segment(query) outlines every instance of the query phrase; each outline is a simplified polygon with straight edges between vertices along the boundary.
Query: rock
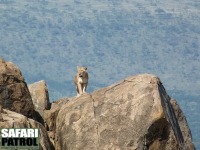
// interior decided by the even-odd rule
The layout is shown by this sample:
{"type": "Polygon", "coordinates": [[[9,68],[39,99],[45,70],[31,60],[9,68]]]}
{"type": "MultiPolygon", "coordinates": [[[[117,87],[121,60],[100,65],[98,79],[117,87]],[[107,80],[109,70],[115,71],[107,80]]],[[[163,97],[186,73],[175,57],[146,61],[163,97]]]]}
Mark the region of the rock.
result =
{"type": "Polygon", "coordinates": [[[67,103],[69,101],[68,98],[62,98],[58,100],[53,102],[51,105],[51,109],[49,110],[45,110],[44,113],[44,120],[46,128],[46,129],[48,132],[48,134],[52,143],[54,144],[55,142],[56,126],[56,122],[58,113],[63,105],[67,103]]]}
{"type": "Polygon", "coordinates": [[[8,109],[24,115],[28,117],[33,118],[34,116],[34,108],[32,100],[26,83],[21,73],[21,72],[16,65],[15,65],[11,62],[6,62],[2,59],[0,57],[0,105],[2,105],[2,108],[8,109]]]}
{"type": "Polygon", "coordinates": [[[49,110],[45,110],[44,113],[44,120],[46,124],[48,132],[49,131],[55,131],[56,125],[56,121],[58,113],[63,105],[67,103],[69,101],[68,98],[63,98],[61,99],[60,99],[56,101],[54,101],[51,105],[51,109],[49,110]]]}
{"type": "Polygon", "coordinates": [[[56,125],[56,120],[58,113],[60,109],[61,108],[56,108],[49,110],[45,110],[44,113],[44,119],[47,131],[55,131],[56,125]]]}
{"type": "Polygon", "coordinates": [[[36,121],[28,118],[27,117],[22,115],[15,112],[14,112],[4,109],[4,113],[1,113],[2,117],[3,117],[3,121],[0,121],[0,128],[39,128],[40,138],[40,146],[41,150],[54,150],[54,147],[50,141],[50,140],[46,131],[43,125],[36,121]]]}
{"type": "Polygon", "coordinates": [[[70,150],[99,150],[97,149],[106,150],[110,149],[113,150],[141,150],[145,149],[154,150],[163,150],[182,149],[193,150],[194,146],[192,142],[191,134],[184,116],[177,104],[175,105],[173,101],[170,101],[170,98],[165,91],[159,79],[155,76],[147,74],[143,74],[128,78],[118,83],[94,92],[90,94],[86,94],[72,100],[65,104],[60,110],[57,117],[56,130],[56,140],[55,144],[56,150],[61,150],[65,149],[70,150]]]}
{"type": "MultiPolygon", "coordinates": [[[[193,150],[194,148],[194,146],[192,142],[191,132],[188,125],[186,118],[183,113],[178,104],[176,101],[177,100],[172,99],[170,102],[172,105],[176,117],[182,133],[186,133],[182,136],[184,136],[183,139],[184,137],[183,141],[184,139],[183,144],[183,149],[189,150],[193,150]]],[[[168,139],[170,139],[169,142],[170,140],[169,144],[170,146],[170,142],[173,143],[173,140],[171,140],[175,138],[173,133],[169,135],[172,136],[168,139]]],[[[173,149],[178,149],[178,147],[174,147],[173,149]]],[[[171,147],[167,148],[170,150],[171,147]]]]}
{"type": "Polygon", "coordinates": [[[43,117],[44,117],[44,110],[48,110],[50,106],[49,99],[48,91],[46,83],[43,79],[42,81],[36,82],[32,84],[28,85],[29,90],[32,98],[35,110],[43,117]]]}
{"type": "Polygon", "coordinates": [[[52,144],[55,146],[55,133],[56,135],[55,131],[47,131],[49,137],[52,144]]]}
{"type": "Polygon", "coordinates": [[[60,108],[67,103],[70,99],[66,97],[62,98],[61,98],[51,103],[51,109],[53,109],[59,107],[60,108]]]}

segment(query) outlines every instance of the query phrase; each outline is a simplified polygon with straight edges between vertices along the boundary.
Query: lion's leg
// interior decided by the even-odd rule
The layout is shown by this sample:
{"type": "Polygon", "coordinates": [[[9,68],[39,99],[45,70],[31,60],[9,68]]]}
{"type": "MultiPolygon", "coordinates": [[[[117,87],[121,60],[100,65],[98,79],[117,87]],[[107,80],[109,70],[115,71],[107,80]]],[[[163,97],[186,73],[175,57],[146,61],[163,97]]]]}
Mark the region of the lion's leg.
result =
{"type": "Polygon", "coordinates": [[[79,95],[82,95],[83,91],[82,93],[82,85],[81,84],[77,84],[78,91],[79,95]]]}
{"type": "Polygon", "coordinates": [[[86,93],[87,84],[84,84],[83,87],[83,93],[86,93]]]}
{"type": "Polygon", "coordinates": [[[78,86],[76,86],[77,93],[77,97],[80,96],[78,88],[78,86]]]}

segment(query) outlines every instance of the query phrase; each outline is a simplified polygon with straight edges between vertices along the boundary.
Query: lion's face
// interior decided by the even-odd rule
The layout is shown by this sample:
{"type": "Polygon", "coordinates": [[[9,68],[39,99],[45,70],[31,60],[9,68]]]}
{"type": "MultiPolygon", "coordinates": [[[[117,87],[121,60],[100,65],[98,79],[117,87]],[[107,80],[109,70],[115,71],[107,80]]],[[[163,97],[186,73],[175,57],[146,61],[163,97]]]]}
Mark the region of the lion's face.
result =
{"type": "Polygon", "coordinates": [[[78,74],[80,78],[81,76],[81,78],[86,76],[87,72],[87,67],[78,67],[77,70],[78,68],[78,74]]]}

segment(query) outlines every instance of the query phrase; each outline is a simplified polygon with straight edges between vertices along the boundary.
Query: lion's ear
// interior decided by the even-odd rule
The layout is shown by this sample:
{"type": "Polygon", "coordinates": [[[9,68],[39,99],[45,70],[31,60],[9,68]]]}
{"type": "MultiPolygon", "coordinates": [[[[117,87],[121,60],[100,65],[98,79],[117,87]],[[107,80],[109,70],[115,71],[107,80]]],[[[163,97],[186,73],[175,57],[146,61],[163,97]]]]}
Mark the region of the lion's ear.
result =
{"type": "Polygon", "coordinates": [[[88,68],[86,67],[83,68],[87,71],[88,68]]]}

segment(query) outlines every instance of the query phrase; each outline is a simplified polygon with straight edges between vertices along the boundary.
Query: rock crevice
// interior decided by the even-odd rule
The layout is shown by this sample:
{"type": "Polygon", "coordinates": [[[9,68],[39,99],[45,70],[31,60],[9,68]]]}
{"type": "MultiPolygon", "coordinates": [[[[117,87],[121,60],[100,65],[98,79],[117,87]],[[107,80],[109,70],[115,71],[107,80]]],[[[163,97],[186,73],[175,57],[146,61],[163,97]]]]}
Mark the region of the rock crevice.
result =
{"type": "Polygon", "coordinates": [[[100,141],[99,128],[99,122],[97,117],[95,116],[97,115],[96,112],[95,101],[93,97],[91,96],[93,95],[90,95],[93,102],[93,106],[94,118],[96,122],[96,127],[97,141],[97,149],[100,145],[100,141]]]}
{"type": "Polygon", "coordinates": [[[159,92],[161,96],[162,94],[161,98],[161,102],[163,109],[165,113],[165,115],[168,119],[168,121],[169,121],[174,133],[179,145],[181,146],[179,147],[184,147],[184,141],[182,133],[177,119],[175,115],[174,109],[173,108],[170,102],[170,97],[167,95],[165,90],[163,86],[160,83],[159,88],[159,92]]]}

